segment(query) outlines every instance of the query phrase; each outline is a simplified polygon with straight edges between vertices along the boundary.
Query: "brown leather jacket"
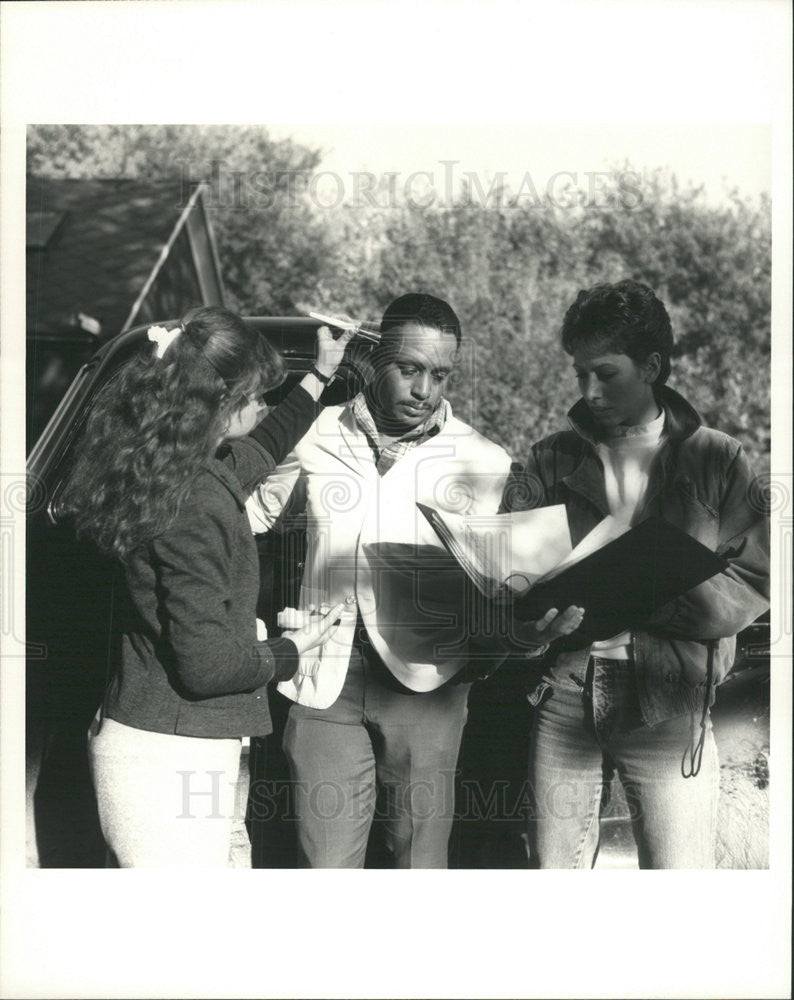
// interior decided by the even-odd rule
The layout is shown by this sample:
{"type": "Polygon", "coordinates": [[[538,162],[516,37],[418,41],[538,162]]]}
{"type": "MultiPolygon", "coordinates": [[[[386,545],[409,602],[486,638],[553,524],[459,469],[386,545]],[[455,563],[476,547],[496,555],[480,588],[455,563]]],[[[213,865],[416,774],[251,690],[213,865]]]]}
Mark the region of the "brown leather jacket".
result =
{"type": "MultiPolygon", "coordinates": [[[[685,399],[667,386],[657,388],[657,398],[665,413],[665,440],[653,464],[643,507],[636,520],[659,515],[728,559],[728,569],[659,609],[632,637],[644,720],[651,725],[673,716],[697,710],[702,706],[710,652],[713,666],[712,685],[720,684],[734,662],[736,633],[751,623],[769,606],[769,534],[767,513],[740,443],[721,432],[704,427],[698,414],[685,399]]],[[[569,411],[570,430],[557,433],[532,446],[518,496],[507,499],[510,510],[565,503],[574,546],[608,513],[603,470],[595,448],[596,424],[582,399],[569,411]]],[[[590,654],[590,646],[557,653],[558,666],[583,666],[590,654]]]]}

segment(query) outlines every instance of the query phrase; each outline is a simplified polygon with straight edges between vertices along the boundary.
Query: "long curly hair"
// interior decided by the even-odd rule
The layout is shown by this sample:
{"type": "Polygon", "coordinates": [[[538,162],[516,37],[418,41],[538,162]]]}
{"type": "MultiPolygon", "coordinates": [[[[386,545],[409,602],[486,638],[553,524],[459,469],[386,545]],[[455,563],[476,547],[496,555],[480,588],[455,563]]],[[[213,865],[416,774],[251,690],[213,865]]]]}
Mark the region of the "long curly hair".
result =
{"type": "Polygon", "coordinates": [[[274,349],[236,315],[220,307],[203,307],[190,311],[180,322],[180,332],[159,359],[153,347],[127,363],[98,396],[77,449],[76,460],[62,497],[63,511],[71,517],[78,536],[91,538],[101,551],[125,561],[133,550],[169,528],[189,494],[204,461],[215,452],[230,415],[246,404],[247,399],[279,384],[285,375],[284,362],[274,349]]]}

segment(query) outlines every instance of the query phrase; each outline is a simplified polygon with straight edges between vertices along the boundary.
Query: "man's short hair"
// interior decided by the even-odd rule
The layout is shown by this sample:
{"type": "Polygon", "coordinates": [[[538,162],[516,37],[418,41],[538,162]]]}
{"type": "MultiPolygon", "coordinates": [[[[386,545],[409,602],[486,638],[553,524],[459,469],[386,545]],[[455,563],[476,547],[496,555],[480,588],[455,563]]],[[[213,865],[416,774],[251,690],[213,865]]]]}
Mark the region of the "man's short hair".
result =
{"type": "Polygon", "coordinates": [[[409,293],[399,297],[390,303],[383,315],[380,326],[381,335],[392,329],[413,323],[437,329],[441,332],[453,334],[459,347],[461,340],[461,329],[459,319],[450,305],[443,300],[428,294],[418,293],[409,293]]]}
{"type": "Polygon", "coordinates": [[[664,305],[649,286],[629,278],[613,284],[601,283],[579,293],[575,301],[566,312],[561,329],[561,339],[564,350],[571,356],[578,348],[596,349],[600,352],[625,354],[637,363],[644,363],[652,353],[657,352],[661,358],[660,372],[654,384],[664,384],[670,375],[673,340],[671,321],[664,305]]]}

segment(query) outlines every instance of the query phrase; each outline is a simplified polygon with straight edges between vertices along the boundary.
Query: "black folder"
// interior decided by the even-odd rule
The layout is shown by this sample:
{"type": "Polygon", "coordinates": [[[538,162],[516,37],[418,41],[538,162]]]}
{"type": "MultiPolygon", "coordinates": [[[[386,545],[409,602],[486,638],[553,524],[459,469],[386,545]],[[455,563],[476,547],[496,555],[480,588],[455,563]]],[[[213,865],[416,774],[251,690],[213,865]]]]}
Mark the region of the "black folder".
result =
{"type": "MultiPolygon", "coordinates": [[[[643,521],[612,541],[548,579],[539,580],[525,592],[510,598],[512,614],[520,621],[537,620],[553,607],[561,611],[573,605],[586,609],[583,622],[575,634],[577,643],[606,639],[626,630],[639,627],[658,608],[727,568],[727,561],[683,531],[660,518],[652,517],[643,521]]],[[[446,548],[467,574],[471,576],[448,543],[441,514],[419,503],[421,510],[446,548]]]]}

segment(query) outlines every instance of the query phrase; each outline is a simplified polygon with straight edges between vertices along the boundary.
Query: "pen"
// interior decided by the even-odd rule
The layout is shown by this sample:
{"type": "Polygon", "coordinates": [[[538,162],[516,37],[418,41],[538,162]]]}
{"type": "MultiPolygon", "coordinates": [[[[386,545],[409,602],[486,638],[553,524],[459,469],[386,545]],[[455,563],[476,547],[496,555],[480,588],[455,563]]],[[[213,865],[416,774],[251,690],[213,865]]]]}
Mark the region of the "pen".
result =
{"type": "Polygon", "coordinates": [[[379,343],[381,338],[380,333],[366,329],[360,324],[353,321],[345,320],[315,312],[309,312],[308,315],[312,318],[341,330],[354,330],[357,336],[375,343],[379,343]]]}

